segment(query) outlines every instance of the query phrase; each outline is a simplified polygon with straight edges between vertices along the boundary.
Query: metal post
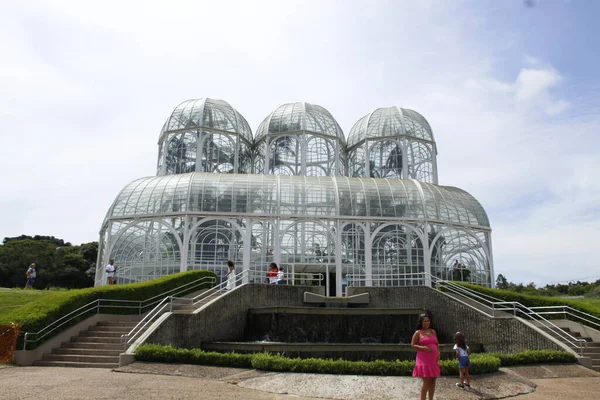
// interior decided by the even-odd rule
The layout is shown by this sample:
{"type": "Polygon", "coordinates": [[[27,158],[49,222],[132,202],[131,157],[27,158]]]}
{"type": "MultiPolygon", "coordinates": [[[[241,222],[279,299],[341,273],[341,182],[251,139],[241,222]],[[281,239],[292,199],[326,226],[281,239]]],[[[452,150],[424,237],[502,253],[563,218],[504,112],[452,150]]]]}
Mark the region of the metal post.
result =
{"type": "Polygon", "coordinates": [[[329,275],[329,271],[328,264],[325,264],[325,278],[326,284],[325,282],[326,288],[326,296],[328,297],[330,296],[329,283],[330,278],[329,275]]]}

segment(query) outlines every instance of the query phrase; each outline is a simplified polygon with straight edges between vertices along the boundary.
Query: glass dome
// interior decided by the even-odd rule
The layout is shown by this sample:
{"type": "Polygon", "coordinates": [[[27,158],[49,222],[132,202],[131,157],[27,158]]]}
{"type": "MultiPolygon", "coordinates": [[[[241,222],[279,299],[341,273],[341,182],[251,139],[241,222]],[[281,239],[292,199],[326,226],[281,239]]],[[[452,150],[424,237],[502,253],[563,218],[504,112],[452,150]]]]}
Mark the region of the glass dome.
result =
{"type": "Polygon", "coordinates": [[[245,118],[226,101],[206,98],[188,100],[183,102],[176,107],[163,126],[161,133],[161,137],[167,132],[187,129],[208,128],[240,134],[249,141],[252,141],[252,132],[245,118]]]}
{"type": "Polygon", "coordinates": [[[163,175],[198,172],[243,173],[252,171],[252,155],[250,151],[252,143],[252,132],[244,117],[225,101],[206,98],[195,100],[188,100],[176,107],[162,128],[159,140],[159,149],[157,175],[163,175]]]}
{"type": "Polygon", "coordinates": [[[434,184],[438,183],[436,158],[437,150],[432,131],[424,117],[414,111],[397,107],[390,107],[378,109],[358,120],[351,129],[348,141],[348,155],[350,176],[395,179],[413,179],[434,184]]]}
{"type": "Polygon", "coordinates": [[[271,113],[259,126],[256,132],[255,137],[256,143],[269,134],[280,134],[290,132],[303,131],[307,131],[337,138],[345,144],[345,138],[341,128],[330,112],[321,106],[303,102],[292,103],[284,104],[271,113]]]}
{"type": "Polygon", "coordinates": [[[255,146],[253,155],[254,173],[260,173],[282,175],[313,176],[347,175],[347,162],[345,138],[340,126],[329,112],[324,108],[320,106],[302,102],[285,104],[279,107],[266,118],[260,125],[255,136],[255,146]]]}
{"type": "Polygon", "coordinates": [[[360,119],[355,123],[350,132],[348,138],[348,146],[351,147],[366,139],[373,138],[407,136],[432,142],[434,142],[433,133],[429,124],[423,116],[412,110],[395,107],[380,108],[365,116],[360,119]]]}

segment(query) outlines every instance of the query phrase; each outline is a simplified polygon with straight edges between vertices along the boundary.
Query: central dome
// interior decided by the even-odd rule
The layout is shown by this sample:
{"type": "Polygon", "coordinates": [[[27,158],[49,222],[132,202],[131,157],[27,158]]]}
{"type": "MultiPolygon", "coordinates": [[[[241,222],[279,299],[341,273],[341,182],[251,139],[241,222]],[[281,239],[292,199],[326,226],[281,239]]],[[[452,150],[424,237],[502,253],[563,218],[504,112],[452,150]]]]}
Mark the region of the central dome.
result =
{"type": "Polygon", "coordinates": [[[328,110],[318,105],[302,102],[284,104],[279,107],[266,118],[262,121],[255,134],[255,140],[258,142],[267,135],[301,131],[306,131],[333,137],[337,138],[345,144],[345,138],[342,129],[328,110]]]}

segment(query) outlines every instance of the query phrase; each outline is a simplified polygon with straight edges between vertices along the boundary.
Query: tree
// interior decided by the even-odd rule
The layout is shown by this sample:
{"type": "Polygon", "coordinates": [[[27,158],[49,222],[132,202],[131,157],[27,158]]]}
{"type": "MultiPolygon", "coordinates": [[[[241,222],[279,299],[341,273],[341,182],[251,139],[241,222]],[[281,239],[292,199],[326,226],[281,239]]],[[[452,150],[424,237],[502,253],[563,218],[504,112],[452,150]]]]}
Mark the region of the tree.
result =
{"type": "Polygon", "coordinates": [[[508,289],[509,287],[508,281],[507,280],[505,276],[501,274],[499,274],[496,280],[496,288],[501,289],[508,289]]]}
{"type": "Polygon", "coordinates": [[[26,268],[32,263],[36,264],[37,276],[34,288],[44,288],[52,286],[78,288],[92,286],[98,247],[98,242],[87,243],[80,246],[72,246],[69,242],[50,236],[22,236],[13,238],[7,238],[3,240],[4,245],[0,246],[0,287],[18,287],[24,285],[26,268]]]}

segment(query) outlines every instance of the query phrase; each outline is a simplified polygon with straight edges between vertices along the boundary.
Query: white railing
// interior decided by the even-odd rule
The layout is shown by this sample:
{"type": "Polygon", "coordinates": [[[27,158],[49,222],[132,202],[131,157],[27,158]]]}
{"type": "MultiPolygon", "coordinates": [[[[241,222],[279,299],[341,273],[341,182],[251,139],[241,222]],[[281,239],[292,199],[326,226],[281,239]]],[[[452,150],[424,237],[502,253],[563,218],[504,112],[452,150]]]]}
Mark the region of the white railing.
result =
{"type": "MultiPolygon", "coordinates": [[[[551,311],[538,312],[518,302],[510,302],[481,293],[450,281],[444,280],[427,273],[401,273],[396,274],[373,274],[369,277],[364,274],[347,275],[348,286],[364,286],[368,284],[372,286],[406,286],[425,285],[434,287],[436,290],[455,294],[484,306],[485,308],[477,308],[492,317],[524,317],[536,322],[551,332],[572,347],[578,349],[581,355],[587,344],[586,339],[577,338],[572,335],[545,318],[542,313],[550,315],[551,311]]],[[[589,319],[596,318],[585,313],[589,319]]]]}
{"type": "Polygon", "coordinates": [[[494,317],[505,316],[522,317],[530,319],[554,334],[569,345],[579,350],[580,355],[583,355],[583,351],[586,347],[587,343],[585,339],[577,338],[556,325],[532,309],[518,302],[504,301],[468,288],[450,281],[443,280],[432,277],[435,281],[437,290],[450,292],[466,298],[485,306],[492,311],[488,314],[494,317]]]}
{"type": "MultiPolygon", "coordinates": [[[[141,321],[129,332],[121,336],[121,343],[129,345],[135,342],[144,330],[166,312],[173,312],[173,305],[184,305],[190,308],[197,308],[201,302],[205,302],[212,297],[214,299],[229,291],[248,283],[263,283],[267,282],[267,277],[263,272],[254,270],[246,270],[236,276],[234,283],[230,283],[227,279],[222,279],[221,283],[201,293],[194,297],[185,297],[169,296],[164,298],[154,309],[147,313],[141,321]]],[[[283,284],[305,284],[309,281],[312,285],[316,284],[320,285],[324,278],[323,274],[289,273],[284,273],[283,280],[283,284]]]]}
{"type": "Polygon", "coordinates": [[[571,320],[594,328],[600,330],[600,318],[581,311],[566,305],[561,305],[559,306],[544,306],[530,307],[530,309],[535,310],[537,314],[542,315],[549,315],[558,316],[562,315],[564,319],[571,320]]]}
{"type": "Polygon", "coordinates": [[[134,309],[138,311],[130,314],[141,314],[149,307],[160,302],[164,295],[170,293],[180,293],[208,283],[213,284],[217,279],[213,277],[204,277],[197,280],[185,284],[161,294],[142,301],[132,300],[102,299],[97,299],[65,315],[49,324],[37,332],[24,332],[23,350],[27,350],[28,343],[34,343],[38,342],[52,333],[61,327],[86,314],[99,313],[101,309],[108,309],[112,308],[119,309],[134,309]]]}
{"type": "Polygon", "coordinates": [[[429,274],[422,273],[418,273],[405,273],[383,274],[371,274],[370,277],[365,274],[347,274],[345,277],[348,287],[364,286],[383,287],[415,286],[424,285],[431,285],[431,279],[428,279],[429,274]]]}

